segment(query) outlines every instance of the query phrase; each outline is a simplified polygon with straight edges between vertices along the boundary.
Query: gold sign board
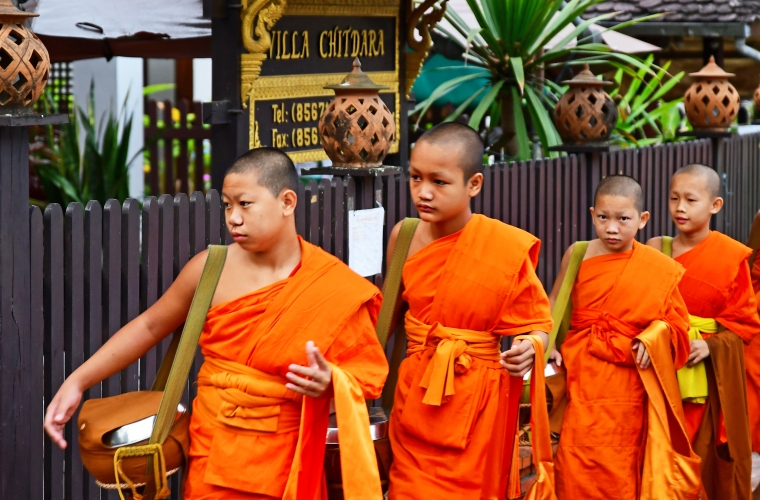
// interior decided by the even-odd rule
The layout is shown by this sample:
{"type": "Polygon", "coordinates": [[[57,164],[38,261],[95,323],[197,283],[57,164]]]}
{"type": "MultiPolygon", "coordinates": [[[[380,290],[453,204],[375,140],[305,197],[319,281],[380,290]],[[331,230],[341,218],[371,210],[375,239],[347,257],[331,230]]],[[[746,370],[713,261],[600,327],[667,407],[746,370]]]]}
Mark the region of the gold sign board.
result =
{"type": "MultiPolygon", "coordinates": [[[[244,0],[242,14],[243,41],[247,53],[241,54],[241,92],[243,104],[250,112],[249,144],[251,148],[266,146],[279,147],[297,163],[327,159],[317,132],[318,119],[334,96],[333,91],[324,89],[326,85],[339,83],[352,68],[353,58],[359,57],[364,71],[375,83],[390,87],[379,95],[395,116],[396,130],[400,130],[399,38],[400,0],[244,0]]],[[[390,153],[398,153],[399,146],[397,141],[391,146],[390,153]]]]}

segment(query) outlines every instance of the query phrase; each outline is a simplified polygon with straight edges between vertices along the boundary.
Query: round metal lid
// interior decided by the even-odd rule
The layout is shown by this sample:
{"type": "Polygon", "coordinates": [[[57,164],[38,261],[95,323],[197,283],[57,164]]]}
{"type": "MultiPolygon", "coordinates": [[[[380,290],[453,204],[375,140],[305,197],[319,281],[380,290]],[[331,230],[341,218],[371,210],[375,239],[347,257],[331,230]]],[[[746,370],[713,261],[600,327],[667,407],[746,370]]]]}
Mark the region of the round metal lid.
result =
{"type": "MultiPolygon", "coordinates": [[[[373,407],[369,409],[370,432],[373,442],[388,437],[389,431],[389,422],[382,408],[373,407]]],[[[326,444],[339,444],[339,433],[336,415],[331,413],[326,438],[326,444]]]]}

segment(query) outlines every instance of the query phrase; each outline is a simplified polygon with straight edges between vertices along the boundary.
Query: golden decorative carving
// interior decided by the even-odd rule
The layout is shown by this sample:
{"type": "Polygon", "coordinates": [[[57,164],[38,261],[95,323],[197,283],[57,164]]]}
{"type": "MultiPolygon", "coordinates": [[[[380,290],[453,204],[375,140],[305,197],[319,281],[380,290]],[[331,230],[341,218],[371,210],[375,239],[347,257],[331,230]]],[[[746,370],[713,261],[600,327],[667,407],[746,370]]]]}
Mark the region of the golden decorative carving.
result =
{"type": "Polygon", "coordinates": [[[726,72],[716,64],[712,56],[709,63],[698,72],[689,74],[694,81],[687,91],[684,97],[684,104],[687,117],[694,129],[703,130],[725,131],[731,126],[737,115],[740,105],[740,97],[734,86],[727,80],[736,75],[726,72]]]}
{"type": "Polygon", "coordinates": [[[400,0],[290,0],[287,12],[288,15],[335,15],[346,16],[350,15],[373,16],[381,16],[386,17],[397,16],[400,8],[400,0]]]}
{"type": "Polygon", "coordinates": [[[267,57],[267,53],[272,43],[270,31],[275,24],[283,15],[288,0],[248,0],[248,3],[241,12],[243,45],[250,53],[241,55],[241,98],[243,107],[247,107],[252,98],[251,93],[254,81],[259,77],[262,63],[267,57]]]}
{"type": "Polygon", "coordinates": [[[430,32],[435,25],[442,20],[446,10],[448,0],[444,0],[440,7],[436,6],[440,0],[425,0],[409,13],[407,19],[407,42],[413,51],[406,54],[405,75],[405,94],[408,99],[414,82],[419,75],[428,52],[432,45],[432,40],[430,32]],[[415,36],[415,31],[419,31],[420,39],[415,36]],[[426,13],[431,7],[432,11],[426,13]]]}
{"type": "Polygon", "coordinates": [[[251,149],[258,148],[262,146],[259,136],[259,126],[258,121],[253,120],[253,125],[250,129],[250,133],[249,142],[251,149]]]}

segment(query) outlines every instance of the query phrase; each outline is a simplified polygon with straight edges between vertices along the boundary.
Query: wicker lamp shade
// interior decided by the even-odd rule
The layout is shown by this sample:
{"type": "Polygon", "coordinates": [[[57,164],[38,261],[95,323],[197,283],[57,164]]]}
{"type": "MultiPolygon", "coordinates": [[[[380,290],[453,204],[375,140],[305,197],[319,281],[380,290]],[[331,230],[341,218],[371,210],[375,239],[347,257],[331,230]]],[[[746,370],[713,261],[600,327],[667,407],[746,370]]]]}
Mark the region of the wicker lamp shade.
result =
{"type": "Polygon", "coordinates": [[[725,131],[730,127],[737,115],[740,105],[740,96],[728,79],[736,75],[726,72],[716,64],[712,56],[709,63],[698,72],[689,74],[694,81],[687,91],[684,97],[684,103],[687,117],[692,126],[696,129],[701,130],[725,131]]]}
{"type": "Polygon", "coordinates": [[[40,97],[47,83],[50,65],[48,52],[39,38],[25,26],[24,22],[29,17],[34,17],[38,14],[21,11],[9,0],[0,0],[0,107],[20,113],[31,113],[34,102],[40,97]]]}
{"type": "Polygon", "coordinates": [[[753,99],[755,114],[756,115],[760,114],[760,86],[758,86],[754,92],[753,97],[753,99]]]}
{"type": "Polygon", "coordinates": [[[618,112],[614,102],[604,90],[604,86],[611,83],[599,80],[587,66],[573,79],[562,83],[569,85],[569,89],[556,104],[553,115],[555,126],[564,141],[578,144],[604,141],[608,139],[617,121],[618,112]]]}
{"type": "Polygon", "coordinates": [[[378,91],[387,87],[374,84],[361,70],[361,65],[357,57],[352,71],[341,84],[324,87],[334,90],[336,95],[321,117],[318,127],[322,145],[334,166],[346,168],[371,168],[381,166],[395,138],[396,130],[394,116],[379,96],[378,91]]]}

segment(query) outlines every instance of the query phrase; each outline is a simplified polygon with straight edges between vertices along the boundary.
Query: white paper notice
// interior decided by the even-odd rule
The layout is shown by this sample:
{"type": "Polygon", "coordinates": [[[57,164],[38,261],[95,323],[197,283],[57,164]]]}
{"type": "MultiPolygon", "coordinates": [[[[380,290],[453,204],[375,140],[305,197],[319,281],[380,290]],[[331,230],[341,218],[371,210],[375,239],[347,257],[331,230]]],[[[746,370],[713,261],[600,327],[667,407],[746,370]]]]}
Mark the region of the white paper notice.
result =
{"type": "Polygon", "coordinates": [[[348,212],[349,222],[348,234],[349,238],[349,267],[361,276],[368,277],[381,273],[383,253],[383,237],[384,207],[353,211],[348,212]]]}

